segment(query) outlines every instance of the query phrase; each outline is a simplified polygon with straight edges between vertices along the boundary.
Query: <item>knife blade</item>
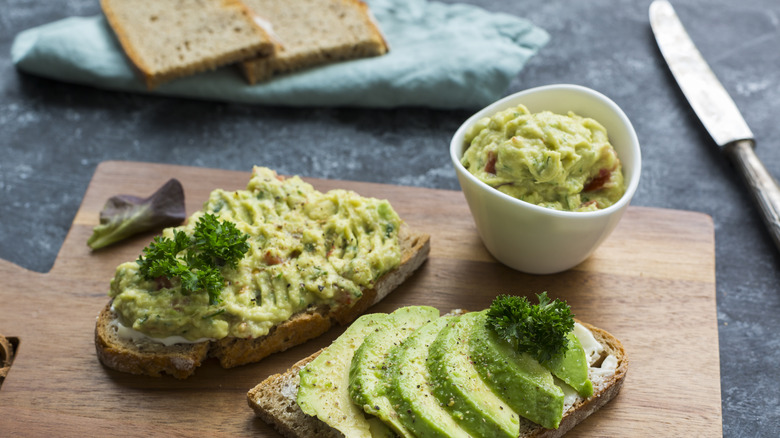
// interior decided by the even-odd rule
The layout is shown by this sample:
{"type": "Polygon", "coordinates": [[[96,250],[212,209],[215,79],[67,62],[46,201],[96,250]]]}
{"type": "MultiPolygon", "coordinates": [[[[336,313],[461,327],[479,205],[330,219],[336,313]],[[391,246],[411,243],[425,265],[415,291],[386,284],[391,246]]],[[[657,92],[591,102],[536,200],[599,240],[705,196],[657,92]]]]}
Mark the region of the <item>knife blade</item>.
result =
{"type": "Polygon", "coordinates": [[[671,72],[690,105],[714,141],[731,161],[743,177],[755,200],[776,248],[780,251],[780,187],[756,155],[754,150],[755,142],[754,136],[733,100],[715,75],[690,38],[673,8],[667,0],[654,0],[649,7],[650,24],[660,50],[671,72]]]}

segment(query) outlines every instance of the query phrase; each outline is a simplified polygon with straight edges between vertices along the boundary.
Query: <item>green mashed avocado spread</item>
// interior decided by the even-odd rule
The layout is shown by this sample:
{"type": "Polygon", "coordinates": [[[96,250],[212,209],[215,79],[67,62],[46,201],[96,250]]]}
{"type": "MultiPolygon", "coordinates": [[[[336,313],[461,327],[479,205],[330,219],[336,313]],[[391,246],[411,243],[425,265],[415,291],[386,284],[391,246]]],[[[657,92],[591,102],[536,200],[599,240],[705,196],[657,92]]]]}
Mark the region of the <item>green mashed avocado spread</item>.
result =
{"type": "Polygon", "coordinates": [[[603,126],[593,119],[581,117],[571,112],[566,115],[555,114],[548,111],[531,114],[525,106],[519,105],[478,121],[465,135],[465,142],[469,145],[461,160],[465,168],[483,182],[512,197],[547,208],[566,211],[592,211],[608,207],[618,201],[625,192],[625,185],[621,164],[603,126]]]}
{"type": "Polygon", "coordinates": [[[376,279],[399,265],[401,254],[398,235],[401,220],[387,201],[362,197],[350,191],[337,190],[321,193],[297,177],[281,179],[270,169],[255,167],[246,190],[226,191],[219,189],[213,191],[202,209],[191,216],[185,226],[165,229],[161,235],[170,238],[177,229],[192,235],[194,225],[203,214],[212,213],[220,219],[233,222],[239,230],[248,235],[249,250],[234,269],[227,266],[221,268],[225,281],[219,303],[211,304],[206,291],[185,292],[175,277],[172,281],[145,280],[136,261],[118,265],[109,293],[120,323],[155,338],[180,336],[192,341],[204,338],[218,339],[229,336],[244,338],[265,336],[271,328],[312,305],[351,305],[362,296],[361,288],[371,288],[376,279]]]}

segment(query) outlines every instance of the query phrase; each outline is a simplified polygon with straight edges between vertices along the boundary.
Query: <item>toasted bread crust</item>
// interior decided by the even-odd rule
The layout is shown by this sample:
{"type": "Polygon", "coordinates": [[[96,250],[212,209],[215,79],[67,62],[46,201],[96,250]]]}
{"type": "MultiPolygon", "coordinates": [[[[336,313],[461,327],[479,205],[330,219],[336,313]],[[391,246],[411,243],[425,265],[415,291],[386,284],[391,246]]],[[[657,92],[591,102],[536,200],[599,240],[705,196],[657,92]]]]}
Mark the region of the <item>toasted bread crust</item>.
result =
{"type": "Polygon", "coordinates": [[[116,320],[116,316],[111,310],[110,301],[98,315],[95,331],[95,343],[98,357],[103,364],[110,368],[128,373],[158,377],[165,374],[181,379],[189,377],[209,357],[216,358],[224,368],[228,368],[256,362],[275,352],[280,352],[321,335],[337,324],[345,324],[355,319],[401,284],[426,260],[430,250],[430,238],[427,234],[413,233],[403,224],[399,233],[402,251],[400,266],[376,280],[374,288],[364,291],[362,297],[351,307],[343,306],[332,308],[328,306],[313,307],[296,314],[286,321],[273,328],[265,337],[244,339],[229,337],[214,341],[207,341],[190,344],[176,344],[169,347],[153,342],[136,342],[120,338],[112,321],[116,320]]]}
{"type": "Polygon", "coordinates": [[[164,374],[169,374],[176,378],[181,379],[188,377],[208,357],[209,343],[205,342],[189,344],[179,344],[169,347],[151,342],[138,343],[130,340],[121,339],[117,334],[116,327],[112,323],[116,318],[109,302],[102,310],[97,319],[95,333],[95,340],[97,355],[101,362],[109,368],[128,373],[158,377],[164,374]]]}
{"type": "Polygon", "coordinates": [[[270,376],[264,381],[250,390],[247,395],[247,402],[258,417],[275,428],[282,435],[288,438],[307,437],[337,438],[344,437],[342,433],[321,421],[316,417],[304,414],[298,405],[295,396],[290,396],[293,391],[296,395],[300,380],[299,375],[299,370],[317,357],[324,350],[320,350],[294,364],[290,369],[283,373],[270,376]]]}
{"type": "MultiPolygon", "coordinates": [[[[320,355],[321,350],[296,363],[286,372],[272,375],[247,392],[247,402],[257,416],[270,425],[282,435],[288,438],[303,438],[311,436],[339,437],[343,435],[315,417],[307,415],[301,410],[296,401],[300,369],[320,355]]],[[[616,396],[622,387],[628,368],[628,358],[620,341],[609,333],[592,325],[578,321],[592,332],[597,341],[605,347],[605,355],[610,354],[618,358],[618,365],[614,375],[594,387],[594,394],[589,398],[576,403],[564,413],[558,429],[548,429],[521,418],[521,429],[520,438],[555,438],[560,437],[616,396]]]]}

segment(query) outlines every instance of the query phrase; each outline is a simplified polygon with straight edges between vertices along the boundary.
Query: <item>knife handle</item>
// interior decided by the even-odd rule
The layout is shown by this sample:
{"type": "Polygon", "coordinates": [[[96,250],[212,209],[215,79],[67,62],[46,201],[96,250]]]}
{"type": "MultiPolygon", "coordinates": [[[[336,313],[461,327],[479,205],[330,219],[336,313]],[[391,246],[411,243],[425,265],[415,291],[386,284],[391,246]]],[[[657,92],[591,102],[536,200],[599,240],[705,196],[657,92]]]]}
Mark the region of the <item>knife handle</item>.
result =
{"type": "Polygon", "coordinates": [[[776,247],[780,250],[780,187],[756,155],[754,149],[754,142],[750,140],[739,140],[725,146],[725,151],[743,177],[750,188],[754,198],[758,205],[765,223],[776,247]]]}

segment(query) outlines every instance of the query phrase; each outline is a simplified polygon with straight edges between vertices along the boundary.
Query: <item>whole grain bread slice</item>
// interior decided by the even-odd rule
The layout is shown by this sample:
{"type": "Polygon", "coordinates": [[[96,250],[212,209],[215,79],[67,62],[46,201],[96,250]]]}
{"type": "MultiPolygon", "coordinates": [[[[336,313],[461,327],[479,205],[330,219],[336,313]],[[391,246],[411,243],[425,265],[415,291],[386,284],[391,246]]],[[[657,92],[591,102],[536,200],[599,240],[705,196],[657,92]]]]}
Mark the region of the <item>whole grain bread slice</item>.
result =
{"type": "MultiPolygon", "coordinates": [[[[321,350],[296,363],[284,373],[273,374],[247,392],[247,402],[257,416],[270,425],[283,436],[288,438],[321,437],[343,438],[343,434],[315,417],[304,414],[297,403],[297,394],[300,382],[299,375],[300,369],[320,355],[321,350]]],[[[615,397],[621,389],[628,371],[628,358],[621,342],[608,332],[583,322],[577,321],[589,329],[596,339],[605,349],[600,358],[591,365],[600,366],[604,358],[611,355],[617,359],[617,367],[614,374],[607,376],[592,375],[591,379],[594,387],[594,394],[586,399],[578,399],[564,414],[558,429],[547,429],[526,419],[520,418],[520,438],[556,438],[563,435],[615,397]]]]}
{"type": "Polygon", "coordinates": [[[153,88],[168,80],[209,70],[245,59],[272,54],[277,45],[264,20],[256,15],[238,0],[101,0],[102,10],[126,54],[143,76],[148,88],[153,88]]]}
{"type": "Polygon", "coordinates": [[[362,297],[350,307],[344,306],[336,307],[322,306],[311,308],[296,314],[286,321],[273,328],[266,336],[250,339],[228,337],[219,340],[176,344],[168,346],[147,339],[135,340],[119,335],[115,315],[109,302],[102,310],[97,319],[95,331],[95,342],[98,358],[107,367],[123,372],[157,377],[166,374],[181,379],[191,376],[204,361],[211,357],[216,358],[224,368],[229,368],[258,361],[275,352],[280,352],[319,336],[337,324],[346,324],[365,312],[369,307],[383,299],[414,273],[425,261],[430,251],[430,235],[413,231],[404,223],[399,231],[401,247],[401,263],[397,268],[385,274],[376,281],[373,288],[363,291],[362,297]]]}
{"type": "Polygon", "coordinates": [[[247,81],[251,84],[267,80],[273,75],[337,61],[382,55],[388,51],[388,45],[368,6],[364,2],[357,0],[242,0],[250,9],[270,21],[274,34],[280,39],[281,47],[272,55],[258,57],[241,63],[247,81]]]}

